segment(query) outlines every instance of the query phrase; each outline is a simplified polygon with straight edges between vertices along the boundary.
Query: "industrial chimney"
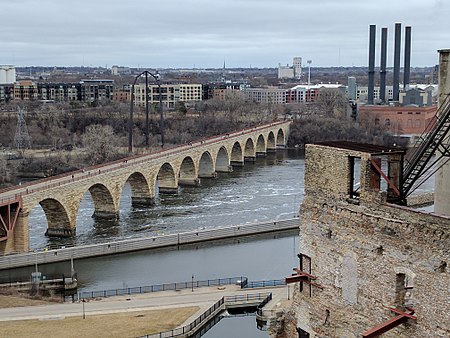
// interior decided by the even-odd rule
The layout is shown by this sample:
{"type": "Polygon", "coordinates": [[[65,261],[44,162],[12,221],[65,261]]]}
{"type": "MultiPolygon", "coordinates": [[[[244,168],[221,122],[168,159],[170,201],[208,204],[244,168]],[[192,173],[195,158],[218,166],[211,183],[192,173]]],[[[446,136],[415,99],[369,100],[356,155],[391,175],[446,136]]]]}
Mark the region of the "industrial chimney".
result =
{"type": "Polygon", "coordinates": [[[380,69],[380,99],[383,104],[387,101],[386,98],[386,75],[387,53],[387,28],[383,27],[385,28],[382,28],[381,41],[381,48],[380,69]]]}
{"type": "Polygon", "coordinates": [[[396,23],[395,26],[394,50],[394,59],[393,82],[393,101],[399,101],[399,91],[400,69],[400,65],[401,33],[401,23],[396,23]]]}
{"type": "Polygon", "coordinates": [[[410,74],[411,52],[411,27],[406,25],[405,30],[405,39],[404,60],[404,90],[408,90],[409,89],[410,79],[410,74]]]}
{"type": "MultiPolygon", "coordinates": [[[[439,170],[435,173],[434,212],[445,215],[450,216],[450,162],[447,162],[449,157],[443,157],[438,164],[439,170]]],[[[438,112],[440,107],[444,102],[445,98],[450,94],[450,49],[444,49],[439,51],[439,69],[438,92],[438,112]]],[[[450,135],[446,134],[448,138],[444,139],[444,143],[449,143],[450,135]]],[[[443,115],[446,112],[442,112],[443,115]]]]}
{"type": "Polygon", "coordinates": [[[374,77],[375,55],[375,45],[376,29],[376,25],[370,25],[369,40],[369,56],[368,79],[368,104],[374,104],[374,77]]]}

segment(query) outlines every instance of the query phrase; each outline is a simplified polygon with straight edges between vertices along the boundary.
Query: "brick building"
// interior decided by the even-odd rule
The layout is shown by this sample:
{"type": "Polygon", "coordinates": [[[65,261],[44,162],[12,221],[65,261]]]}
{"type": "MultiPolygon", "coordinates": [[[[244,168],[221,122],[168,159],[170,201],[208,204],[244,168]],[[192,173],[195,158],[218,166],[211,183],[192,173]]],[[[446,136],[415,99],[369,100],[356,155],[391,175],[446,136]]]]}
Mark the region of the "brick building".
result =
{"type": "Polygon", "coordinates": [[[359,106],[358,116],[361,123],[368,123],[374,126],[386,129],[397,135],[420,135],[425,131],[432,127],[434,122],[437,106],[425,106],[421,107],[417,106],[393,106],[371,105],[359,106]]]}

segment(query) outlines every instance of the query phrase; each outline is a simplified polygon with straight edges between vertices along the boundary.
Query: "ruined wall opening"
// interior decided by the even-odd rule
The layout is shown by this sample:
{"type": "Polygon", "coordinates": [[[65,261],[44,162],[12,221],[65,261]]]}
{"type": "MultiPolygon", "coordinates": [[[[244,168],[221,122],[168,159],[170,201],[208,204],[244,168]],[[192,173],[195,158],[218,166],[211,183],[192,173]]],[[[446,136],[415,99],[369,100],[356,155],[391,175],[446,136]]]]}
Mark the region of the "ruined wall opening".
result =
{"type": "Polygon", "coordinates": [[[348,179],[349,184],[348,187],[348,195],[350,200],[357,202],[359,201],[360,193],[361,185],[360,187],[361,164],[361,157],[348,156],[348,168],[349,166],[348,179]]]}

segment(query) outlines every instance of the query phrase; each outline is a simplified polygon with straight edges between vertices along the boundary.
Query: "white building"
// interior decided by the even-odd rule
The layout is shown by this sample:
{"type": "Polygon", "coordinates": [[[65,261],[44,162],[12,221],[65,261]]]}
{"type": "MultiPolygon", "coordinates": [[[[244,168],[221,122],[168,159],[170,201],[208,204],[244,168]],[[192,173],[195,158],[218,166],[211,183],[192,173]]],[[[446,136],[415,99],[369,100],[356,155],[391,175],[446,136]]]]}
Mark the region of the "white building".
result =
{"type": "Polygon", "coordinates": [[[5,84],[12,84],[16,82],[16,71],[14,66],[10,65],[0,65],[0,85],[5,84]]]}
{"type": "Polygon", "coordinates": [[[283,66],[279,63],[278,70],[278,78],[281,79],[299,79],[301,78],[302,70],[302,58],[300,57],[294,57],[293,60],[293,65],[291,66],[287,65],[283,66]]]}

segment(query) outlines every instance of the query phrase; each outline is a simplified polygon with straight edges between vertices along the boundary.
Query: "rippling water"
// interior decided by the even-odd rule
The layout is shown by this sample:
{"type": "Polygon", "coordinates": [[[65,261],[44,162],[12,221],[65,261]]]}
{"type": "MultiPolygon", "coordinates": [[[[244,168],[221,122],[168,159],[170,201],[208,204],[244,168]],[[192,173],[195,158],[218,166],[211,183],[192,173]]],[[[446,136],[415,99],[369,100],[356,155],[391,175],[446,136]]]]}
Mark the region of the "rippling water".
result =
{"type": "Polygon", "coordinates": [[[303,194],[304,157],[302,151],[280,151],[265,158],[258,158],[256,163],[247,163],[241,168],[234,168],[233,173],[219,173],[217,179],[202,179],[201,187],[181,187],[179,195],[165,195],[157,196],[155,205],[150,207],[132,207],[130,189],[127,184],[121,197],[119,221],[93,219],[94,206],[89,191],[84,195],[77,218],[77,237],[66,239],[50,239],[44,236],[47,224],[44,212],[39,205],[30,212],[30,245],[32,249],[41,249],[51,244],[66,245],[76,245],[158,234],[178,232],[197,229],[289,218],[297,215],[303,194]]]}

